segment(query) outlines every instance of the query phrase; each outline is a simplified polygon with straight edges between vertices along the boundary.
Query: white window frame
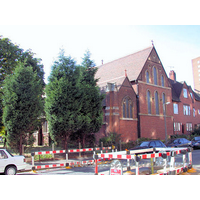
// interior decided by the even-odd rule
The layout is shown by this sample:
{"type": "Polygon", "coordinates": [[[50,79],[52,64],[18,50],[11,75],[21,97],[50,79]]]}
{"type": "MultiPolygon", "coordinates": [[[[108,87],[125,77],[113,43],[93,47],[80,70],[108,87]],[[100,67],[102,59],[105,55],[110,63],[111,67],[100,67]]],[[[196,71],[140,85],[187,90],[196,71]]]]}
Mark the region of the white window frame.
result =
{"type": "Polygon", "coordinates": [[[184,98],[188,98],[187,89],[185,88],[183,88],[183,94],[184,98]]]}
{"type": "Polygon", "coordinates": [[[178,114],[178,104],[174,103],[173,106],[173,108],[174,114],[178,114]]]}

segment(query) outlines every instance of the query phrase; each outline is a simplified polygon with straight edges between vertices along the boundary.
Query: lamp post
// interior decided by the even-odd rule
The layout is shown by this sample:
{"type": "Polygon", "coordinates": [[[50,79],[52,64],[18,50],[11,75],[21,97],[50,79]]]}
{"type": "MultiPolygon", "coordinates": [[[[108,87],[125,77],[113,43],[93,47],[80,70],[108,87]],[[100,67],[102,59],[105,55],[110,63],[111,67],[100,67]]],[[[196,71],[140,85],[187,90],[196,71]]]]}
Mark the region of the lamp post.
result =
{"type": "Polygon", "coordinates": [[[166,118],[166,112],[165,105],[167,105],[171,103],[169,102],[165,102],[167,103],[163,103],[164,119],[165,127],[165,143],[167,143],[167,131],[166,118]]]}

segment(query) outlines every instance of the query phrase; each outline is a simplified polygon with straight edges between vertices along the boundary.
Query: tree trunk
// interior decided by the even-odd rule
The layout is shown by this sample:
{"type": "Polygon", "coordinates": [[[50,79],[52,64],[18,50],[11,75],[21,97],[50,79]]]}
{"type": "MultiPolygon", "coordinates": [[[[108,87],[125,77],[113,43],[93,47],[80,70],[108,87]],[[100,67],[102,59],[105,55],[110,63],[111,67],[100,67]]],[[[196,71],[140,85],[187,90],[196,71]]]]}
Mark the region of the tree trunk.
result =
{"type": "Polygon", "coordinates": [[[20,134],[20,139],[19,152],[21,156],[22,154],[22,134],[20,134]]]}
{"type": "Polygon", "coordinates": [[[69,136],[68,133],[65,137],[64,148],[66,150],[66,154],[68,151],[68,140],[69,136]]]}
{"type": "Polygon", "coordinates": [[[85,137],[86,137],[84,133],[83,132],[82,144],[82,148],[85,148],[85,137]]]}

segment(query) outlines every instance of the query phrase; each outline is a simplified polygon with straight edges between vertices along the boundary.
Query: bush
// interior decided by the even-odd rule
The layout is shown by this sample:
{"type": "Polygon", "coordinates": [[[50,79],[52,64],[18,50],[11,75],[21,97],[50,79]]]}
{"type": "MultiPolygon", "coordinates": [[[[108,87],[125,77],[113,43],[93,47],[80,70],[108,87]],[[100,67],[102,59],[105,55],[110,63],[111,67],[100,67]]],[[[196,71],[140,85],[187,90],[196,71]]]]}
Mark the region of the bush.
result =
{"type": "Polygon", "coordinates": [[[121,134],[120,134],[113,132],[111,133],[109,133],[109,135],[104,137],[99,140],[99,146],[101,146],[101,142],[103,142],[103,146],[108,146],[106,147],[111,146],[113,145],[117,147],[119,144],[120,139],[121,141],[121,134]]]}

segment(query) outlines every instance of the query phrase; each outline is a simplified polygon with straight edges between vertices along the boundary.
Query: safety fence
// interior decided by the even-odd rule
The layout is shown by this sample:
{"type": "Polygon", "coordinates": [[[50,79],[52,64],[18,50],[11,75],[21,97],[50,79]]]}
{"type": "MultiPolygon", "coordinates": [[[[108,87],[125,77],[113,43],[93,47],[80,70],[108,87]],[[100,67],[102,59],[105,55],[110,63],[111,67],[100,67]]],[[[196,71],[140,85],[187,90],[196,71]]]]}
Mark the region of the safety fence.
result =
{"type": "Polygon", "coordinates": [[[107,158],[116,160],[127,160],[127,164],[126,171],[131,173],[129,174],[133,174],[131,171],[130,160],[134,160],[135,166],[132,167],[135,171],[134,175],[135,174],[139,176],[140,172],[139,162],[144,159],[150,159],[151,165],[151,170],[153,175],[154,171],[154,167],[153,162],[154,164],[155,158],[162,158],[163,162],[163,168],[162,170],[158,170],[156,174],[161,175],[174,175],[189,171],[190,169],[190,172],[195,171],[192,167],[192,148],[188,147],[190,148],[155,148],[139,150],[125,151],[121,151],[112,153],[96,154],[94,155],[95,163],[95,174],[98,175],[98,160],[107,158]],[[182,161],[181,166],[177,167],[175,165],[175,156],[179,154],[182,154],[182,161]],[[170,158],[170,165],[168,168],[167,163],[167,158],[170,158]],[[188,156],[188,159],[186,159],[186,156],[188,156]]]}
{"type": "MultiPolygon", "coordinates": [[[[72,161],[70,162],[68,158],[68,154],[71,153],[89,152],[92,152],[92,150],[94,155],[99,149],[103,154],[103,150],[110,150],[114,148],[110,147],[105,147],[101,146],[103,147],[86,148],[82,149],[69,149],[66,154],[66,150],[59,150],[49,151],[33,152],[31,153],[32,163],[32,170],[34,171],[40,169],[54,168],[61,167],[68,167],[89,165],[94,164],[94,160],[78,161],[76,162],[72,161]],[[35,165],[35,163],[34,156],[37,155],[54,154],[62,154],[65,153],[66,155],[66,159],[65,163],[58,164],[44,165],[35,165]]],[[[100,159],[97,160],[100,161],[100,159]]],[[[112,151],[114,151],[113,149],[112,151]]]]}

